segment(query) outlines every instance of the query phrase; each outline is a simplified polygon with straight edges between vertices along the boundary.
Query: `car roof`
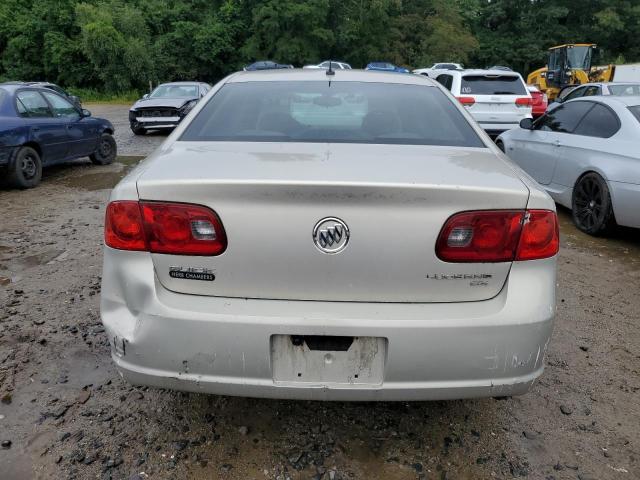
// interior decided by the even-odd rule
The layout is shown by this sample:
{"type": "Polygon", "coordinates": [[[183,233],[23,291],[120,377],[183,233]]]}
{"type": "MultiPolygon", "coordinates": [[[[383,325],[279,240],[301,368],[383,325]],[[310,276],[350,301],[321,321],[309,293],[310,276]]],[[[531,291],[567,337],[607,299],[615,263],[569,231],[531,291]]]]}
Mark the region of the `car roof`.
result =
{"type": "Polygon", "coordinates": [[[199,85],[203,83],[204,82],[192,81],[178,81],[174,82],[169,82],[160,84],[159,86],[170,85],[179,85],[177,86],[184,85],[199,85]]]}
{"type": "Polygon", "coordinates": [[[640,105],[640,96],[615,96],[611,95],[609,96],[593,95],[595,96],[581,97],[567,101],[565,104],[581,101],[586,101],[597,102],[605,104],[614,107],[616,106],[621,107],[636,106],[640,105]]]}
{"type": "Polygon", "coordinates": [[[576,89],[577,87],[592,86],[615,86],[620,85],[618,86],[633,85],[640,85],[640,81],[636,82],[631,81],[629,82],[591,82],[579,85],[575,85],[576,89]]]}
{"type": "Polygon", "coordinates": [[[464,76],[469,75],[486,75],[507,76],[516,76],[520,77],[520,73],[510,70],[501,70],[479,69],[465,69],[467,70],[458,71],[454,70],[452,71],[464,76]]]}
{"type": "Polygon", "coordinates": [[[285,69],[281,70],[243,71],[231,75],[227,80],[227,83],[239,83],[257,81],[326,81],[337,82],[341,81],[354,82],[388,83],[432,86],[436,85],[435,81],[428,78],[422,75],[398,75],[397,73],[388,71],[362,70],[355,69],[349,70],[336,70],[334,75],[327,75],[326,70],[320,69],[285,69]]]}
{"type": "Polygon", "coordinates": [[[3,88],[8,91],[14,92],[20,89],[27,88],[41,90],[51,92],[51,90],[44,87],[43,84],[45,82],[7,82],[0,84],[0,88],[3,88]]]}

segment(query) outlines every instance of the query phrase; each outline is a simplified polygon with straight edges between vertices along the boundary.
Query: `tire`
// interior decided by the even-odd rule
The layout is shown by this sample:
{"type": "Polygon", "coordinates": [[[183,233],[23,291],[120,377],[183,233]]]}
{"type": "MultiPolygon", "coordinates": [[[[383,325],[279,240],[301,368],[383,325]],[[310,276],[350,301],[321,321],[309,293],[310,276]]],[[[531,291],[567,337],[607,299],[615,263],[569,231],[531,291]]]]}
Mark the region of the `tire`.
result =
{"type": "Polygon", "coordinates": [[[147,131],[144,127],[140,127],[138,123],[131,123],[130,126],[132,132],[136,135],[145,135],[147,131]]]}
{"type": "Polygon", "coordinates": [[[578,229],[590,235],[601,235],[611,230],[615,224],[615,220],[609,190],[605,180],[597,173],[592,172],[584,175],[577,181],[574,187],[572,197],[572,215],[574,223],[578,229]]]}
{"type": "Polygon", "coordinates": [[[92,154],[90,156],[91,161],[97,165],[104,165],[111,164],[115,160],[117,153],[117,146],[115,140],[111,134],[107,133],[103,133],[100,138],[96,151],[92,154]]]}
{"type": "Polygon", "coordinates": [[[37,151],[30,147],[24,146],[17,149],[12,160],[9,165],[7,179],[10,186],[23,189],[32,188],[39,184],[42,176],[42,163],[41,158],[37,151]]]}

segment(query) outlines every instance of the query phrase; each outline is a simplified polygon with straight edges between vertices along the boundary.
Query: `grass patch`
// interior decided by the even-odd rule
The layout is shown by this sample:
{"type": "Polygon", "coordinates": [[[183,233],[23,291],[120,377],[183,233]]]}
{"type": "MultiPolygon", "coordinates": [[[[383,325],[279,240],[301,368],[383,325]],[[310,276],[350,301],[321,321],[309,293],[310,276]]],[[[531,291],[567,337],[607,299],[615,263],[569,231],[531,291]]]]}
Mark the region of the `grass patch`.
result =
{"type": "Polygon", "coordinates": [[[80,88],[72,88],[67,89],[70,93],[79,97],[83,103],[123,104],[129,104],[134,102],[142,97],[143,93],[134,90],[114,93],[108,93],[99,91],[94,89],[80,88]]]}

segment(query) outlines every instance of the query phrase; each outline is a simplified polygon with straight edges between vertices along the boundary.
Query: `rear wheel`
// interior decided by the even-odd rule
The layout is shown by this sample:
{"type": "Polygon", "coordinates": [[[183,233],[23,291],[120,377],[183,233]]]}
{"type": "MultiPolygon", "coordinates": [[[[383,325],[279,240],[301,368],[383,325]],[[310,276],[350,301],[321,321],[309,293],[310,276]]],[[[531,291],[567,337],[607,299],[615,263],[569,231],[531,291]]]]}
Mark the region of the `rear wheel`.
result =
{"type": "Polygon", "coordinates": [[[36,150],[30,147],[25,146],[18,149],[15,154],[13,162],[10,162],[7,178],[9,185],[19,188],[30,188],[34,187],[40,182],[42,174],[42,164],[40,156],[36,150]]]}
{"type": "Polygon", "coordinates": [[[591,235],[599,235],[605,233],[611,229],[615,223],[610,194],[608,187],[604,179],[596,173],[592,172],[584,175],[578,180],[573,190],[572,203],[572,214],[575,225],[582,231],[591,235]]]}
{"type": "Polygon", "coordinates": [[[111,164],[116,157],[117,153],[117,146],[115,140],[111,134],[103,133],[98,143],[98,147],[94,153],[90,155],[90,158],[93,163],[99,165],[104,165],[111,164]]]}

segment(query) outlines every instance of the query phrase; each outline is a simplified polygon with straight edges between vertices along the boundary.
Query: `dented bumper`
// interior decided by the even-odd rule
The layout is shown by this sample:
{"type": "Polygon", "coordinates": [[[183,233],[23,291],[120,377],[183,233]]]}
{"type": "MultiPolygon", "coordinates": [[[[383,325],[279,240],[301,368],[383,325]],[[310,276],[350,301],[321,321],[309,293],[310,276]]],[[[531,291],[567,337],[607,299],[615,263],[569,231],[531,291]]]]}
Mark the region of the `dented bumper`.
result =
{"type": "Polygon", "coordinates": [[[504,288],[494,299],[479,302],[419,304],[259,300],[188,295],[170,292],[157,281],[150,255],[142,252],[126,252],[105,248],[101,309],[101,316],[111,343],[113,359],[124,378],[135,384],[207,393],[256,397],[329,400],[429,400],[525,394],[544,368],[544,355],[551,335],[555,306],[555,258],[514,264],[504,288]],[[289,335],[324,335],[379,339],[373,341],[380,363],[371,381],[356,379],[336,368],[320,380],[296,379],[273,372],[286,362],[274,357],[274,345],[289,335]]]}

